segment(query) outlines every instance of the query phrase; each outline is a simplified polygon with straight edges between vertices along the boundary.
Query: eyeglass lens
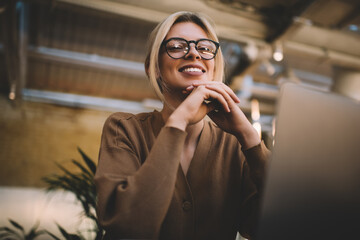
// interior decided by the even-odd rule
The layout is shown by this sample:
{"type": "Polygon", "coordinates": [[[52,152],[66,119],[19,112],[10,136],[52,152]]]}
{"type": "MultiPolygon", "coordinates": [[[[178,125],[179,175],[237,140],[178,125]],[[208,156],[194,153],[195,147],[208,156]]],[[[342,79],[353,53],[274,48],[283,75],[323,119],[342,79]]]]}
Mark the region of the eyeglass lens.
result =
{"type": "MultiPolygon", "coordinates": [[[[171,40],[167,42],[166,47],[167,53],[173,58],[181,58],[185,56],[189,51],[190,45],[189,47],[189,43],[185,40],[181,39],[171,39],[171,40]]],[[[217,50],[217,47],[214,42],[205,39],[203,40],[199,40],[196,45],[196,49],[201,57],[208,60],[214,58],[217,50]]]]}

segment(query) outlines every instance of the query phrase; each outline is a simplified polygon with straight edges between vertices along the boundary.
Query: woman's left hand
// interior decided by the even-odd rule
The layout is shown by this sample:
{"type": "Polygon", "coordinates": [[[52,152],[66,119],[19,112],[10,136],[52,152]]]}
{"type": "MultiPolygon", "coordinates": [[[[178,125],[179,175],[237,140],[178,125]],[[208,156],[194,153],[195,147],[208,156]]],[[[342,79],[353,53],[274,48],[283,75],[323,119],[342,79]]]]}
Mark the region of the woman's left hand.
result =
{"type": "Polygon", "coordinates": [[[209,89],[217,92],[223,96],[228,104],[230,112],[224,110],[220,104],[217,104],[217,107],[212,111],[208,113],[208,116],[223,130],[237,137],[243,149],[247,149],[252,147],[260,143],[261,141],[257,132],[250,123],[245,115],[237,105],[240,101],[232,89],[221,82],[209,81],[205,82],[200,82],[194,83],[185,90],[191,92],[195,88],[202,85],[209,89]]]}

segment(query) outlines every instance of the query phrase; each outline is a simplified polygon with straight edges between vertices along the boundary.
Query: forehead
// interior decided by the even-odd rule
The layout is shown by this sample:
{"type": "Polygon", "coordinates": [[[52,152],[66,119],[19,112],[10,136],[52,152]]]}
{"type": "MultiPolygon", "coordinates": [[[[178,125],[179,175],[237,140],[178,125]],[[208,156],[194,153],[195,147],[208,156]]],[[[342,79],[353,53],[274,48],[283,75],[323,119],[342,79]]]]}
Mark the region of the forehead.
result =
{"type": "Polygon", "coordinates": [[[179,37],[183,38],[187,40],[195,40],[203,38],[208,38],[208,36],[204,30],[198,25],[194,23],[190,22],[180,22],[182,23],[177,23],[172,26],[169,31],[166,37],[166,39],[168,39],[174,37],[179,37]]]}

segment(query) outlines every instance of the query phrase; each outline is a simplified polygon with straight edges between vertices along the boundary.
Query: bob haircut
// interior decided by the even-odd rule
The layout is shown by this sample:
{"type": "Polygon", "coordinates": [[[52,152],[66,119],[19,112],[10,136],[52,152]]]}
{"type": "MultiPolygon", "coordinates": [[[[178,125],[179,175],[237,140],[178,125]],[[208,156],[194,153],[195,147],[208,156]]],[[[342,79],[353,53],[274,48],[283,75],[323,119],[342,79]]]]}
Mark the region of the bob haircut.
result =
{"type": "MultiPolygon", "coordinates": [[[[150,82],[159,98],[163,101],[165,101],[162,91],[165,86],[161,79],[159,65],[159,55],[162,43],[168,33],[173,25],[177,23],[188,22],[194,23],[201,27],[207,34],[209,39],[219,42],[217,37],[213,26],[208,18],[203,15],[196,13],[182,11],[174,13],[169,16],[164,20],[157,25],[155,29],[151,32],[148,43],[148,50],[147,55],[145,61],[145,70],[150,82]]],[[[214,60],[215,62],[214,77],[215,81],[224,81],[224,62],[222,53],[220,47],[214,60]]]]}

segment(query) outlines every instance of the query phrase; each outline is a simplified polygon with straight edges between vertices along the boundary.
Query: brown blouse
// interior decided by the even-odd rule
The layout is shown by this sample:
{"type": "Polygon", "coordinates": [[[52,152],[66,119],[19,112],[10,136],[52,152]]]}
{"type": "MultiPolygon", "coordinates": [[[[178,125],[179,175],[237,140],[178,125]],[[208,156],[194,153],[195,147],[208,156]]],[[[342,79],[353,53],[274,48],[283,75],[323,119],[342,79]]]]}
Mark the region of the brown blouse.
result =
{"type": "Polygon", "coordinates": [[[155,111],[151,113],[143,113],[135,115],[127,113],[115,113],[108,118],[104,126],[95,181],[98,195],[98,203],[97,212],[99,222],[105,229],[108,236],[112,239],[139,239],[196,240],[206,239],[227,240],[234,240],[238,230],[245,237],[251,237],[255,230],[259,200],[259,192],[262,188],[265,165],[269,152],[263,143],[243,152],[239,143],[234,136],[223,131],[211,122],[206,122],[200,136],[199,142],[188,170],[186,177],[180,166],[180,157],[187,133],[176,128],[164,127],[164,122],[160,113],[155,111]]]}

